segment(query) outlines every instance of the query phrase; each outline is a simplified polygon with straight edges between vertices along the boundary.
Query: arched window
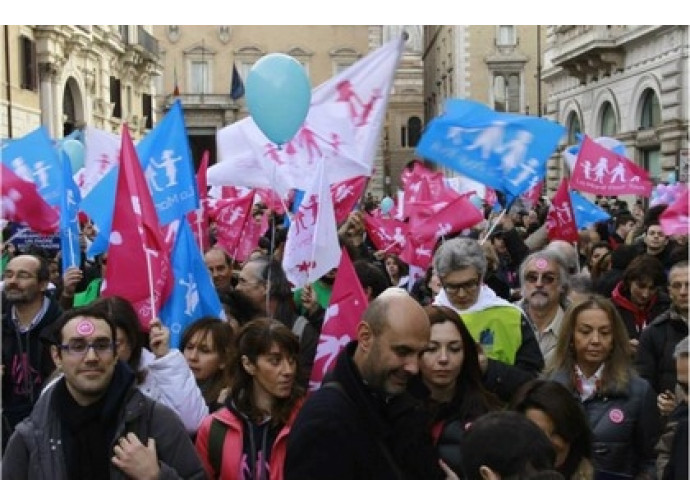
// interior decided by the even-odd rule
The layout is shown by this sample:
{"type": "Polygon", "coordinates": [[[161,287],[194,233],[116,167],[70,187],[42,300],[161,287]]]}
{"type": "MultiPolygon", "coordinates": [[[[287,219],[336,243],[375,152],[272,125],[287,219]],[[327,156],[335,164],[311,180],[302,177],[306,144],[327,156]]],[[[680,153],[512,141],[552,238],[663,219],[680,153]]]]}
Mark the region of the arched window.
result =
{"type": "Polygon", "coordinates": [[[614,137],[617,132],[616,117],[613,108],[610,103],[611,102],[606,102],[602,108],[601,121],[601,135],[608,137],[614,137]]]}
{"type": "Polygon", "coordinates": [[[642,112],[640,120],[640,127],[643,129],[649,129],[658,126],[661,122],[661,112],[658,98],[655,92],[651,89],[648,89],[644,92],[643,97],[642,112]]]}
{"type": "Polygon", "coordinates": [[[409,118],[407,123],[408,139],[408,147],[416,147],[420,139],[422,131],[422,120],[418,117],[414,116],[409,118]]]}
{"type": "Polygon", "coordinates": [[[568,141],[568,145],[574,145],[578,143],[578,135],[581,134],[581,125],[577,113],[571,112],[569,116],[567,121],[568,141]]]}

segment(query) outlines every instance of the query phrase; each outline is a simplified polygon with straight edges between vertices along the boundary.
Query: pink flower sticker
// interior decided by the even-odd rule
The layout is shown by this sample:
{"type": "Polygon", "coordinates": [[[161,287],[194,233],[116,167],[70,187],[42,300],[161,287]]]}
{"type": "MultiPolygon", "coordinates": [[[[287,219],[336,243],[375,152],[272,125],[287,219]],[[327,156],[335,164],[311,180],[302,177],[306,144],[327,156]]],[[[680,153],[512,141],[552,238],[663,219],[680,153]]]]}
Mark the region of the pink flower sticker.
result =
{"type": "Polygon", "coordinates": [[[609,418],[613,423],[617,424],[622,423],[624,419],[624,415],[623,411],[617,408],[615,408],[609,411],[609,418]]]}
{"type": "Polygon", "coordinates": [[[77,325],[76,330],[78,335],[84,336],[88,336],[92,335],[95,331],[95,325],[89,320],[81,320],[77,325]]]}
{"type": "Polygon", "coordinates": [[[535,261],[535,265],[537,269],[542,270],[546,269],[548,266],[548,262],[547,260],[543,258],[540,258],[535,261]]]}

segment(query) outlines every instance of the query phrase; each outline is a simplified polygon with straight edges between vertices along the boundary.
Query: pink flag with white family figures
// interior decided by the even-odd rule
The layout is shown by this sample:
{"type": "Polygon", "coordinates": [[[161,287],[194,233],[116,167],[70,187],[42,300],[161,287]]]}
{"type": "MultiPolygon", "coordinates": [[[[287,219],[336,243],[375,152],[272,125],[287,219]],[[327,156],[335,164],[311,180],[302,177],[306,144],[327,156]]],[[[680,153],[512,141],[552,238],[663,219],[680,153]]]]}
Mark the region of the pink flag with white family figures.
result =
{"type": "Polygon", "coordinates": [[[689,195],[687,187],[677,198],[675,202],[668,206],[661,214],[659,219],[662,229],[666,235],[689,235],[689,204],[688,199],[689,195]]]}
{"type": "Polygon", "coordinates": [[[399,220],[390,218],[376,217],[365,212],[363,215],[364,226],[369,237],[377,250],[399,255],[405,246],[408,232],[408,224],[399,220]]]}
{"type": "Polygon", "coordinates": [[[594,194],[598,194],[606,196],[615,196],[629,194],[648,196],[652,193],[652,183],[647,172],[627,158],[612,151],[598,144],[585,135],[571,174],[570,186],[574,189],[594,194]]]}
{"type": "Polygon", "coordinates": [[[331,193],[335,214],[336,223],[340,223],[344,222],[357,203],[359,202],[368,182],[368,177],[360,176],[331,185],[331,193]]]}
{"type": "Polygon", "coordinates": [[[108,266],[103,285],[102,296],[118,295],[132,302],[143,328],[148,326],[150,321],[159,311],[171,292],[173,285],[173,276],[168,249],[161,233],[155,207],[127,126],[123,125],[122,144],[120,158],[121,163],[117,182],[116,201],[108,250],[108,266]]]}
{"type": "Polygon", "coordinates": [[[187,217],[196,241],[199,245],[201,251],[207,250],[210,246],[208,203],[207,172],[209,157],[209,151],[205,150],[202,156],[196,177],[197,187],[199,194],[199,208],[194,211],[188,213],[187,217]]]}
{"type": "Polygon", "coordinates": [[[237,250],[243,240],[245,240],[244,233],[248,220],[252,219],[251,215],[255,193],[253,190],[242,196],[231,199],[218,199],[209,201],[209,216],[216,226],[216,237],[217,243],[231,258],[237,258],[237,250]]]}
{"type": "Polygon", "coordinates": [[[401,37],[387,43],[314,89],[308,114],[303,125],[292,140],[280,147],[270,142],[249,116],[222,129],[217,133],[218,157],[220,161],[209,169],[208,179],[211,185],[234,185],[272,188],[284,197],[289,189],[309,190],[320,165],[327,166],[326,175],[329,185],[358,176],[370,176],[392,84],[405,41],[401,37]]]}
{"type": "Polygon", "coordinates": [[[287,236],[282,264],[288,279],[296,289],[308,283],[312,283],[338,265],[340,258],[340,251],[332,199],[329,185],[324,173],[315,178],[313,187],[306,192],[297,211],[292,216],[287,236]]]}
{"type": "Polygon", "coordinates": [[[311,376],[309,382],[309,391],[320,389],[323,378],[328,370],[332,367],[339,353],[346,344],[355,339],[357,326],[368,304],[368,301],[347,251],[343,247],[334,283],[329,305],[327,309],[318,343],[311,376]]]}
{"type": "Polygon", "coordinates": [[[578,232],[570,197],[568,179],[566,178],[562,180],[557,191],[552,200],[551,205],[548,211],[546,220],[547,226],[547,232],[549,240],[563,240],[572,243],[576,243],[578,239],[578,232]]]}
{"type": "Polygon", "coordinates": [[[50,234],[56,232],[59,228],[59,213],[45,201],[39,193],[36,184],[23,179],[17,175],[2,162],[2,200],[1,205],[2,219],[25,224],[34,231],[41,233],[50,234]]]}

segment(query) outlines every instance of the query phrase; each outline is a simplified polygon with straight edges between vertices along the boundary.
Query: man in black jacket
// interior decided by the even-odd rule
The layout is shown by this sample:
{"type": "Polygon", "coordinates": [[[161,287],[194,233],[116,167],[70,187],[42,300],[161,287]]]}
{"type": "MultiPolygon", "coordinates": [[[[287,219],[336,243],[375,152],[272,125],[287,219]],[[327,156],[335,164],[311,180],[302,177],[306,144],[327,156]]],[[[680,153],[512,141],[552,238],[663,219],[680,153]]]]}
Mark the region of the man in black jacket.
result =
{"type": "Polygon", "coordinates": [[[43,383],[55,368],[48,349],[39,339],[40,332],[58,318],[62,311],[57,302],[45,293],[49,283],[49,271],[47,261],[41,257],[26,254],[17,256],[10,260],[3,274],[4,286],[4,293],[7,305],[2,321],[2,443],[3,450],[15,426],[29,414],[39,395],[43,383]]]}
{"type": "Polygon", "coordinates": [[[430,335],[430,324],[424,310],[404,289],[391,287],[371,302],[357,328],[357,341],[350,342],[340,354],[332,373],[321,388],[309,397],[300,412],[289,434],[285,467],[285,479],[439,479],[444,477],[431,438],[427,415],[421,404],[406,392],[408,379],[419,371],[419,354],[427,345],[430,335]]]}

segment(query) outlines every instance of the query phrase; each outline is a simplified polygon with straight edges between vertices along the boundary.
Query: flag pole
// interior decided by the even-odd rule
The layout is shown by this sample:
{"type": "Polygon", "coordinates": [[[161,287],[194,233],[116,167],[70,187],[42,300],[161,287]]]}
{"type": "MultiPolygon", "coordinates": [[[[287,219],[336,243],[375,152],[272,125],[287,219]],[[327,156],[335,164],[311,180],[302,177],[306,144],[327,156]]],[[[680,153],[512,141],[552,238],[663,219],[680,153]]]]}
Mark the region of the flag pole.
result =
{"type": "Polygon", "coordinates": [[[150,252],[144,245],[145,256],[146,254],[147,272],[148,280],[150,297],[151,313],[151,319],[156,319],[155,297],[153,287],[153,277],[150,256],[150,252]]]}
{"type": "Polygon", "coordinates": [[[72,232],[71,228],[68,227],[67,232],[68,230],[68,243],[71,245],[69,246],[70,252],[70,263],[72,266],[76,266],[76,263],[74,255],[74,250],[72,244],[72,232]]]}
{"type": "MultiPolygon", "coordinates": [[[[203,212],[203,206],[199,210],[201,213],[201,219],[197,219],[198,236],[199,244],[200,251],[203,257],[204,252],[203,245],[203,231],[202,227],[201,222],[204,217],[203,212]]],[[[203,202],[200,204],[203,205],[203,202]]]]}
{"type": "Polygon", "coordinates": [[[504,216],[507,210],[507,208],[503,208],[501,212],[496,218],[488,231],[485,235],[480,241],[480,245],[484,244],[486,240],[490,235],[498,224],[503,216],[504,216]]]}

